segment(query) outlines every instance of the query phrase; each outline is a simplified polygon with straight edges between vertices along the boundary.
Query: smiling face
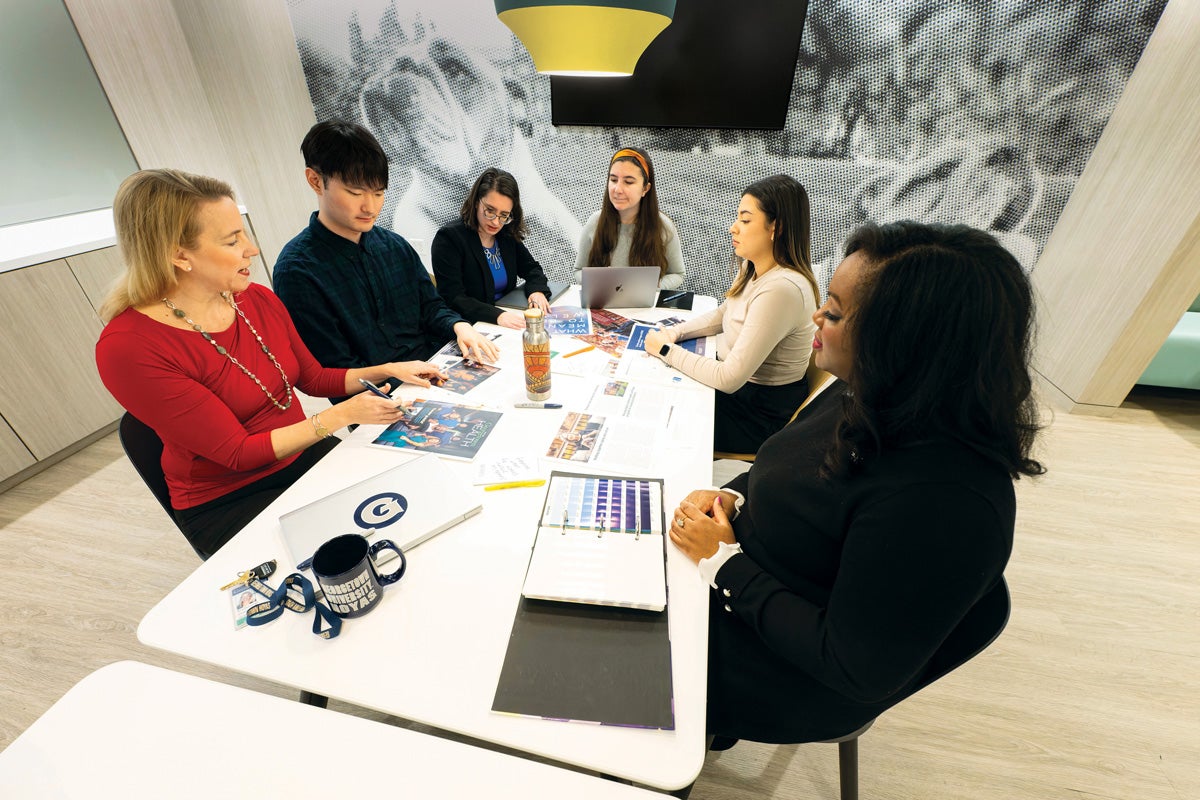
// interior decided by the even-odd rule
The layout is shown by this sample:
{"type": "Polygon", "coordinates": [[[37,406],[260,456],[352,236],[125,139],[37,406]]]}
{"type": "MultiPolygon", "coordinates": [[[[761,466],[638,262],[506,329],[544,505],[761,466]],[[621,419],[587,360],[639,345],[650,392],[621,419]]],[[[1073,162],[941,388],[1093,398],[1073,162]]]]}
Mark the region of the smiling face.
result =
{"type": "Polygon", "coordinates": [[[203,293],[242,292],[249,286],[251,258],[259,253],[247,234],[236,203],[229,197],[200,205],[197,215],[200,231],[192,248],[178,248],[173,259],[175,266],[183,271],[180,275],[181,281],[185,279],[203,293]]]}
{"type": "Polygon", "coordinates": [[[730,229],[734,250],[736,255],[755,264],[760,273],[774,264],[773,251],[774,245],[773,240],[774,226],[768,219],[756,198],[749,194],[744,194],[741,199],[735,220],[730,229]]]}
{"type": "Polygon", "coordinates": [[[629,160],[622,159],[611,163],[608,178],[608,198],[620,216],[622,223],[627,224],[635,219],[642,199],[650,191],[650,186],[639,166],[629,160]]]}
{"type": "Polygon", "coordinates": [[[318,196],[318,220],[332,232],[357,244],[362,234],[371,230],[383,206],[385,192],[384,188],[372,188],[350,185],[335,177],[324,178],[310,167],[305,174],[310,186],[318,196]]]}
{"type": "Polygon", "coordinates": [[[817,367],[830,373],[843,380],[849,380],[852,372],[853,362],[852,342],[847,329],[847,317],[856,311],[861,280],[868,262],[860,250],[845,258],[838,267],[829,285],[827,301],[812,315],[817,328],[813,344],[813,360],[817,367]]]}

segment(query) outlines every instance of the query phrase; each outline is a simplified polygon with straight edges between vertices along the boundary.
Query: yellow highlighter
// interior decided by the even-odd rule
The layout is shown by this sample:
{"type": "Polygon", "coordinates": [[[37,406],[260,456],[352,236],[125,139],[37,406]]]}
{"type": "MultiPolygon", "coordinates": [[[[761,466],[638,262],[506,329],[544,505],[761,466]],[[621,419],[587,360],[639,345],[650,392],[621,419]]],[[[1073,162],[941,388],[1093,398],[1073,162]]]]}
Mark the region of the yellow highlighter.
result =
{"type": "Polygon", "coordinates": [[[485,486],[485,491],[492,491],[513,488],[534,487],[543,486],[546,482],[545,478],[536,480],[529,480],[498,483],[485,486]]]}

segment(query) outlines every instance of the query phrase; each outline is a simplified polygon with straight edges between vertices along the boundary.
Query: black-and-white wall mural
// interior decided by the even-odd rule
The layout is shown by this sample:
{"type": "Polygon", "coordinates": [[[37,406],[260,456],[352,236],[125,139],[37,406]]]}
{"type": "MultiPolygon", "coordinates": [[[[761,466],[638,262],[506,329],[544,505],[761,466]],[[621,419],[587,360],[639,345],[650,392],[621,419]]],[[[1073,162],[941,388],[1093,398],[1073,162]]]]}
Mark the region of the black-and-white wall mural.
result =
{"type": "Polygon", "coordinates": [[[822,287],[838,262],[841,243],[855,223],[904,219],[966,223],[993,230],[1029,270],[1033,268],[1161,13],[1166,0],[974,0],[952,3],[923,0],[811,0],[785,128],[778,131],[551,126],[550,78],[538,75],[525,48],[497,18],[491,0],[289,0],[289,9],[317,119],[336,116],[364,123],[382,142],[394,166],[383,223],[427,247],[436,229],[454,218],[474,178],[487,166],[501,166],[517,176],[530,229],[527,244],[553,279],[569,279],[582,222],[600,206],[609,158],[618,145],[648,148],[655,163],[660,205],[680,229],[690,289],[719,296],[728,285],[733,257],[727,230],[744,186],[779,171],[793,175],[809,189],[813,213],[813,256],[822,287]]]}

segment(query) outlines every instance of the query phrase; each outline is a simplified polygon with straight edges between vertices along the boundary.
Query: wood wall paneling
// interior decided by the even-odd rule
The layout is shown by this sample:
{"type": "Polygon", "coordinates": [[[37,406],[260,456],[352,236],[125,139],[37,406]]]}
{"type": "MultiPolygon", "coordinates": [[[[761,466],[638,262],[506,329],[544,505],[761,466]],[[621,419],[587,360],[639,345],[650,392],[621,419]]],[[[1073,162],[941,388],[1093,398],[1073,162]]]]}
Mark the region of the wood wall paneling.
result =
{"type": "Polygon", "coordinates": [[[33,455],[11,428],[4,419],[0,419],[0,482],[35,463],[35,459],[33,455]]]}
{"type": "Polygon", "coordinates": [[[0,384],[0,413],[36,458],[46,458],[95,432],[120,417],[121,409],[100,382],[94,360],[94,346],[101,329],[100,322],[65,260],[61,260],[0,274],[0,319],[6,320],[7,335],[0,337],[0,373],[6,376],[0,384]]]}
{"type": "MultiPolygon", "coordinates": [[[[236,181],[225,148],[173,5],[156,0],[64,0],[115,114],[140,167],[171,167],[236,181]]],[[[213,51],[212,58],[222,58],[225,54],[213,51]]]]}
{"type": "Polygon", "coordinates": [[[66,261],[93,308],[98,310],[116,278],[124,272],[124,264],[116,247],[110,247],[66,257],[66,261]]]}
{"type": "Polygon", "coordinates": [[[1034,271],[1033,280],[1039,296],[1038,370],[1075,411],[1118,407],[1200,289],[1200,80],[1200,6],[1194,2],[1174,0],[1167,6],[1034,271]]]}
{"type": "Polygon", "coordinates": [[[203,3],[173,0],[181,28],[189,44],[200,82],[217,125],[223,137],[242,203],[250,210],[267,265],[273,265],[281,247],[304,227],[317,202],[304,180],[300,141],[316,120],[285,2],[246,2],[242,0],[207,0],[203,3]]]}
{"type": "Polygon", "coordinates": [[[144,0],[64,0],[140,167],[175,167],[224,179],[234,186],[240,203],[252,209],[265,264],[269,269],[283,245],[304,227],[316,201],[304,182],[299,143],[315,118],[284,2],[244,2],[240,0],[209,0],[203,3],[144,0]]]}

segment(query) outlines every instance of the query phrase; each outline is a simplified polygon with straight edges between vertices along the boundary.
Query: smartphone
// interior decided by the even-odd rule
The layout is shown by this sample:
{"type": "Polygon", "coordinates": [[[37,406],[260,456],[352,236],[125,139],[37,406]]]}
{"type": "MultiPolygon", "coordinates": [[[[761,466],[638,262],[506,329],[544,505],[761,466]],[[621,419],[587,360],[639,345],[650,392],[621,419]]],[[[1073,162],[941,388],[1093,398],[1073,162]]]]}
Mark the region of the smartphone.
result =
{"type": "Polygon", "coordinates": [[[662,308],[670,308],[686,310],[691,310],[693,306],[694,293],[685,291],[660,292],[660,298],[655,306],[662,308]]]}

